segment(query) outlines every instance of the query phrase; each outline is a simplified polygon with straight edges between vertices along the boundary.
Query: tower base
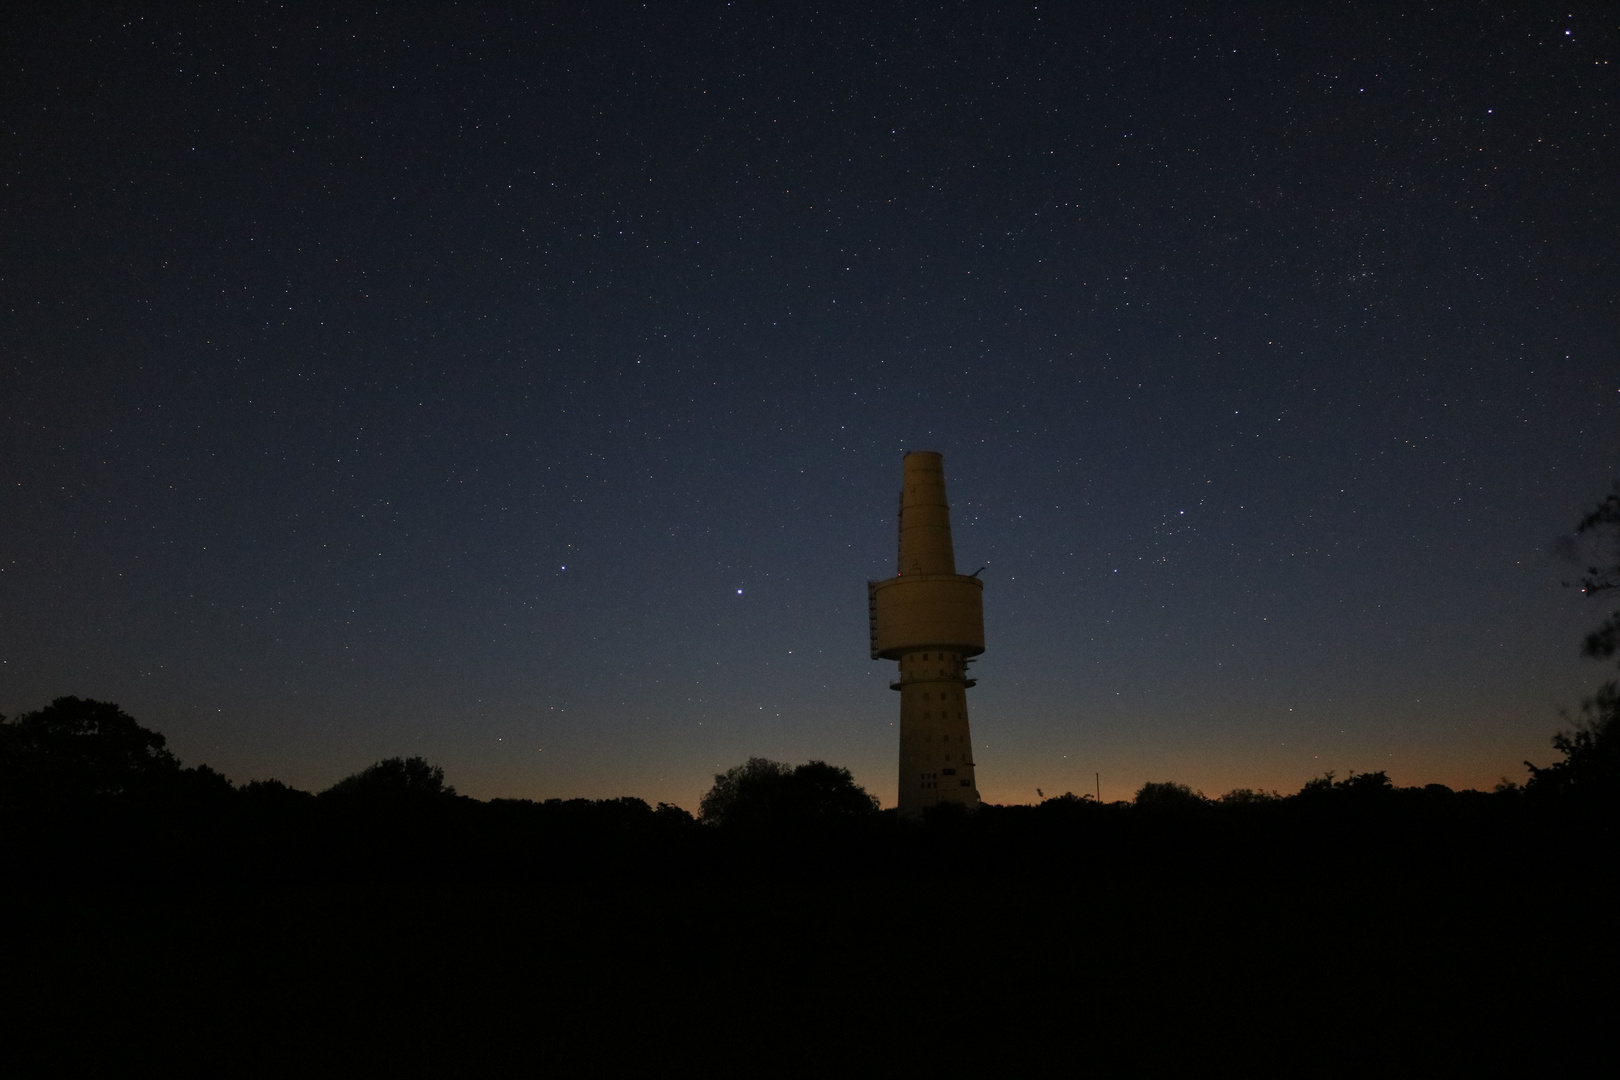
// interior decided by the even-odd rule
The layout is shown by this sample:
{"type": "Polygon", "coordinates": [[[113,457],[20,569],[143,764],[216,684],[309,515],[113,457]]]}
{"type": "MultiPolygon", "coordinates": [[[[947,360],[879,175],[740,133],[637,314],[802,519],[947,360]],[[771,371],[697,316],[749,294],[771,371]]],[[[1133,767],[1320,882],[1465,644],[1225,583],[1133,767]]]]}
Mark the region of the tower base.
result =
{"type": "Polygon", "coordinates": [[[972,681],[966,678],[962,652],[928,649],[900,656],[900,679],[894,686],[901,692],[901,709],[898,802],[901,817],[917,817],[928,808],[947,802],[974,809],[979,804],[965,691],[972,681]]]}

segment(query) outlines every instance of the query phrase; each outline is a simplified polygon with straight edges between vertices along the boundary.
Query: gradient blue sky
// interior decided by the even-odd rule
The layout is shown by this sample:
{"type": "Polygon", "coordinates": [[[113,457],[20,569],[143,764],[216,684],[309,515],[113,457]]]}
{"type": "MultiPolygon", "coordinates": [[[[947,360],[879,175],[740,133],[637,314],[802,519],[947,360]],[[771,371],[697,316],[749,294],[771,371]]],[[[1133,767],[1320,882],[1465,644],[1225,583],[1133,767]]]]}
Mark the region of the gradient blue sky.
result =
{"type": "Polygon", "coordinates": [[[712,3],[568,9],[206,7],[187,12],[43,5],[7,15],[0,187],[0,710],[13,715],[66,693],[118,701],[190,762],[319,789],[385,755],[424,754],[476,796],[639,796],[693,807],[714,773],[752,755],[839,763],[892,805],[897,737],[891,665],[867,660],[864,581],[893,573],[895,493],[904,449],[943,451],[962,570],[985,564],[987,645],[970,703],[981,792],[999,803],[1094,786],[1119,799],[1147,780],[1292,790],[1319,772],[1386,769],[1397,783],[1487,786],[1549,756],[1548,737],[1604,673],[1576,650],[1602,612],[1573,589],[1556,543],[1618,476],[1616,23],[1608,9],[1248,5],[1237,14],[1166,3],[1087,13],[1028,5],[797,9],[712,3]]]}

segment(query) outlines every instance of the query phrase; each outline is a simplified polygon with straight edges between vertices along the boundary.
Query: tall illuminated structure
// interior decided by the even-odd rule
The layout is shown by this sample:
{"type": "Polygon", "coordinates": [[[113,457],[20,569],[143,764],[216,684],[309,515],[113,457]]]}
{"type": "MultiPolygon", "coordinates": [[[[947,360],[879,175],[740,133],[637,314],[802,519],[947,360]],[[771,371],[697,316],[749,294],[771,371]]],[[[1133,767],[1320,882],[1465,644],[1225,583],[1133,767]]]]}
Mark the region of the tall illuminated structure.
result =
{"type": "Polygon", "coordinates": [[[981,580],[956,572],[941,454],[921,451],[905,455],[899,517],[899,564],[897,577],[868,583],[871,658],[899,661],[899,679],[890,686],[901,694],[898,806],[901,815],[912,816],[937,803],[950,802],[972,807],[979,805],[965,691],[976,683],[966,673],[968,660],[984,651],[981,580]]]}

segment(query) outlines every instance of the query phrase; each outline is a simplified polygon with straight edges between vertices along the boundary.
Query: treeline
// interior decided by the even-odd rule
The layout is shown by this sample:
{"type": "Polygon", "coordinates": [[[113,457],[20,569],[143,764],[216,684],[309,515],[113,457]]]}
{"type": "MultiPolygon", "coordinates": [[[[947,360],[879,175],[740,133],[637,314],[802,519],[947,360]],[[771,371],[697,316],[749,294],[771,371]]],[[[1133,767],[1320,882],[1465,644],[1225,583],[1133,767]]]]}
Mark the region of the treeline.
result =
{"type": "Polygon", "coordinates": [[[1305,848],[1381,857],[1460,858],[1474,852],[1607,838],[1620,818],[1620,754],[1616,754],[1616,699],[1612,686],[1588,704],[1582,725],[1553,739],[1562,761],[1532,769],[1528,784],[1503,783],[1490,792],[1395,787],[1384,772],[1318,777],[1290,796],[1242,789],[1212,799],[1174,782],[1145,784],[1132,802],[1104,804],[1070,793],[1029,805],[934,808],[916,822],[902,821],[856,784],[849,771],[820,761],[793,766],[755,758],[718,776],[696,816],[672,804],[650,805],[640,798],[481,801],[457,794],[440,769],[417,757],[381,761],[316,794],[272,780],[236,785],[205,765],[182,767],[163,739],[113,704],[68,697],[12,720],[0,719],[0,837],[7,859],[45,874],[258,875],[312,874],[327,877],[542,879],[586,870],[675,873],[731,867],[832,872],[935,871],[966,856],[977,864],[1056,874],[1080,873],[1100,860],[1118,865],[1173,857],[1188,866],[1210,858],[1266,858],[1305,848]]]}
{"type": "MultiPolygon", "coordinates": [[[[1603,1031],[1544,988],[1601,984],[1607,952],[1566,948],[1551,929],[1613,897],[1613,774],[1599,799],[1589,770],[1483,792],[1394,787],[1382,773],[1318,778],[1290,796],[1240,791],[1209,800],[1177,783],[1146,784],[1132,803],[1103,804],[1071,793],[1024,806],[942,807],[911,823],[883,810],[838,766],[750,760],[717,777],[698,814],[641,800],[475,800],[454,792],[441,770],[418,758],[386,759],[316,794],[270,780],[234,785],[211,769],[181,767],[160,738],[110,704],[65,699],[0,726],[0,917],[21,931],[0,942],[0,962],[12,976],[6,1014],[39,1042],[23,1073],[156,1051],[217,1070],[218,1060],[257,1061],[263,1072],[470,1076],[549,1072],[615,1076],[636,1060],[701,1061],[712,1071],[754,1074],[816,1030],[817,1076],[838,1071],[898,1033],[933,1033],[950,1010],[1024,1045],[1045,1031],[1069,1052],[1078,1017],[1091,1039],[1142,1028],[1129,1053],[1150,1062],[1165,1028],[1200,1049],[1234,1030],[1314,1032],[1307,1063],[1320,1044],[1368,1047],[1374,1064],[1393,1059],[1411,1022],[1435,1024],[1439,999],[1481,1040],[1557,1000],[1555,1023],[1603,1031]]],[[[1613,726],[1565,741],[1575,754],[1612,744],[1613,726]]]]}

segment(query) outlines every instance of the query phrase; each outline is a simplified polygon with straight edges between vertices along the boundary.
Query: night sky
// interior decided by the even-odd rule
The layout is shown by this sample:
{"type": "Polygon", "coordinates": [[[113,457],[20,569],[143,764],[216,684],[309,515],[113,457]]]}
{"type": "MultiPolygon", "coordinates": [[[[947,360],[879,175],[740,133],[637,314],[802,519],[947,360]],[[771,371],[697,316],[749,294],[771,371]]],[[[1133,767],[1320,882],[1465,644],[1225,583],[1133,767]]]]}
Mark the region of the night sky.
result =
{"type": "Polygon", "coordinates": [[[901,452],[943,452],[962,573],[984,564],[987,647],[969,697],[982,795],[1005,804],[1072,789],[1125,799],[1145,780],[1291,791],[1319,773],[1386,770],[1396,783],[1487,787],[1553,756],[1547,739],[1604,673],[1577,650],[1603,612],[1580,595],[1558,541],[1620,474],[1620,20],[1611,4],[883,5],[866,9],[780,4],[371,5],[24,6],[0,22],[0,706],[10,716],[66,694],[117,701],[189,763],[318,790],[384,756],[422,754],[477,797],[639,796],[694,808],[715,773],[752,756],[833,762],[894,805],[898,707],[893,664],[868,660],[865,581],[892,575],[901,452]]]}

